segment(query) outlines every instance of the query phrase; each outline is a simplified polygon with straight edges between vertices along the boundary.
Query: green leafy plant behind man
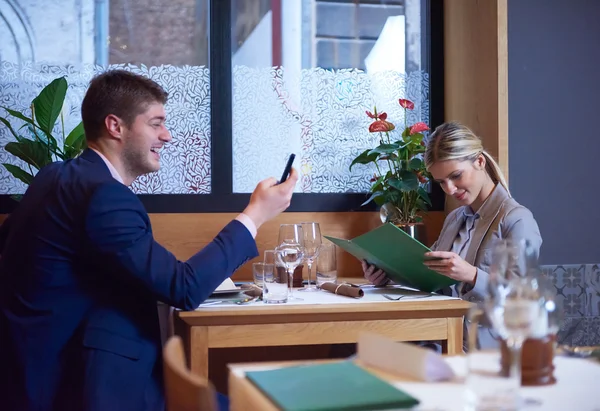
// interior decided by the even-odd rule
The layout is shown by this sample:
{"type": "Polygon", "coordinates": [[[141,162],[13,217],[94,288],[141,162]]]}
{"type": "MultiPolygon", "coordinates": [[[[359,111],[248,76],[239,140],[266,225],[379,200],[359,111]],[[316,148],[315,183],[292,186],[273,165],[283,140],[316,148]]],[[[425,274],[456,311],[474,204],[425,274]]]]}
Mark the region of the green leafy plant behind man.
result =
{"type": "MultiPolygon", "coordinates": [[[[86,142],[83,126],[81,122],[66,135],[62,110],[68,86],[67,81],[63,76],[54,80],[43,89],[33,100],[30,106],[30,115],[13,110],[7,107],[2,107],[12,118],[21,120],[25,123],[17,129],[7,118],[0,117],[0,121],[5,125],[16,140],[8,143],[4,147],[7,152],[24,161],[27,165],[26,169],[7,163],[2,164],[11,175],[28,185],[31,183],[36,172],[46,165],[56,161],[64,160],[76,157],[86,148],[86,142]],[[58,140],[53,133],[57,122],[60,118],[59,128],[62,137],[58,140]]],[[[13,196],[18,200],[21,196],[13,196]]]]}

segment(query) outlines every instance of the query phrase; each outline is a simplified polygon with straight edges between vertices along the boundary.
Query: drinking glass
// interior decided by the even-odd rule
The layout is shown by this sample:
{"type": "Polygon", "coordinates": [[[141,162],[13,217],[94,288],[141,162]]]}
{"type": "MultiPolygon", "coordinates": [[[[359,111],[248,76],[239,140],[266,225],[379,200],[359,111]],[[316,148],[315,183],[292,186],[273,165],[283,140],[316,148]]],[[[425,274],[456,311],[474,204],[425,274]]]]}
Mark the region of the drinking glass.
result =
{"type": "Polygon", "coordinates": [[[304,257],[307,263],[308,275],[308,285],[298,291],[307,291],[309,292],[318,291],[318,289],[312,285],[311,281],[312,275],[312,266],[319,253],[322,244],[322,240],[319,223],[310,222],[301,223],[304,236],[304,257]]]}
{"type": "Polygon", "coordinates": [[[489,326],[489,319],[482,302],[471,307],[466,316],[465,320],[468,351],[466,356],[467,370],[465,381],[465,411],[503,410],[508,411],[517,410],[519,403],[518,395],[520,383],[519,379],[513,375],[503,373],[499,350],[481,350],[477,340],[478,332],[481,326],[489,326]]]}
{"type": "MultiPolygon", "coordinates": [[[[543,299],[541,298],[539,278],[537,274],[537,254],[527,241],[498,240],[495,245],[493,257],[489,272],[488,294],[483,303],[478,308],[481,312],[475,316],[479,325],[483,322],[494,330],[506,343],[509,355],[509,365],[505,383],[498,385],[497,389],[482,393],[485,389],[480,387],[476,390],[466,390],[472,394],[468,399],[471,409],[518,409],[521,403],[519,388],[521,384],[521,358],[523,344],[528,337],[538,332],[544,322],[543,299]]],[[[492,378],[501,378],[496,371],[497,364],[483,366],[487,363],[481,358],[475,358],[477,351],[476,343],[477,329],[469,324],[469,348],[475,350],[469,361],[469,371],[483,382],[486,375],[492,378]]]]}
{"type": "Polygon", "coordinates": [[[323,283],[328,282],[337,283],[337,267],[336,254],[337,250],[335,244],[328,242],[323,244],[322,244],[317,261],[316,274],[316,279],[317,287],[320,287],[323,283]]]}
{"type": "Polygon", "coordinates": [[[263,265],[264,267],[268,267],[265,271],[263,277],[263,301],[266,303],[286,303],[288,299],[288,282],[287,273],[280,274],[276,269],[276,250],[267,250],[264,252],[263,265]]]}
{"type": "Polygon", "coordinates": [[[290,280],[289,287],[290,288],[288,300],[302,300],[302,299],[293,295],[293,275],[296,268],[302,261],[304,257],[304,238],[302,226],[299,224],[282,224],[280,227],[278,245],[275,255],[278,263],[286,269],[290,280]]]}

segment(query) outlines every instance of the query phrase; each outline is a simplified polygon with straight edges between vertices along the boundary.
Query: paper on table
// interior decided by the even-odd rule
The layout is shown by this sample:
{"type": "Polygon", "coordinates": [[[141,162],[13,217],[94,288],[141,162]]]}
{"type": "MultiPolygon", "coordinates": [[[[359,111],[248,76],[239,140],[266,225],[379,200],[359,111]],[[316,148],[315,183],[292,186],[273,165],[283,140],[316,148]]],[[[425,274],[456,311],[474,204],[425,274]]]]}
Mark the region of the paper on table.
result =
{"type": "Polygon", "coordinates": [[[455,375],[452,369],[445,361],[441,355],[431,350],[408,343],[396,342],[388,338],[376,334],[366,333],[359,336],[358,342],[357,353],[358,359],[363,363],[386,371],[395,374],[407,376],[422,381],[443,381],[452,379],[455,375]]]}
{"type": "Polygon", "coordinates": [[[226,278],[214,291],[218,291],[238,290],[238,288],[231,279],[232,278],[226,278]]]}

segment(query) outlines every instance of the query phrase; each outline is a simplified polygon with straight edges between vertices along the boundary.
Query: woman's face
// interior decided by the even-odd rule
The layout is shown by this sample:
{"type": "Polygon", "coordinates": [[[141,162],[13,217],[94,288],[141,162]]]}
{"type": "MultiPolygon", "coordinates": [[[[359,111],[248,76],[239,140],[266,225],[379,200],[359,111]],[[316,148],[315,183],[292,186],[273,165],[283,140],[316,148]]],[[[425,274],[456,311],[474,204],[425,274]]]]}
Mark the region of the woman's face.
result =
{"type": "Polygon", "coordinates": [[[485,159],[482,154],[473,161],[469,160],[451,160],[436,162],[429,167],[429,171],[435,181],[439,183],[446,194],[452,196],[462,205],[470,205],[478,198],[486,180],[485,159]]]}

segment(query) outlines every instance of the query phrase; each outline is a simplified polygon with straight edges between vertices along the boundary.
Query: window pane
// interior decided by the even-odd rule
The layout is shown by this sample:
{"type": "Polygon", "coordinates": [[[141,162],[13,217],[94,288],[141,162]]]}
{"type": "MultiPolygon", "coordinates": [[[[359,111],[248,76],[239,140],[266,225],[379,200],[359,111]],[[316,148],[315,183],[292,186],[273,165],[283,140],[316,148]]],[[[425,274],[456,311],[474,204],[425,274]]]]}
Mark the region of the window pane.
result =
{"type": "Polygon", "coordinates": [[[238,0],[232,9],[233,79],[233,192],[251,192],[258,181],[269,176],[279,177],[290,152],[298,154],[294,165],[302,174],[298,192],[367,192],[374,169],[359,164],[349,171],[350,162],[361,152],[377,145],[381,136],[367,132],[371,121],[364,112],[375,108],[388,113],[388,119],[400,128],[406,122],[429,121],[429,90],[428,73],[421,68],[421,0],[344,1],[292,0],[250,2],[238,0]],[[407,120],[398,102],[401,97],[415,102],[415,110],[409,112],[407,120]]]}
{"type": "MultiPolygon", "coordinates": [[[[15,5],[11,2],[0,8],[0,12],[7,17],[8,27],[0,25],[0,38],[10,40],[0,42],[0,104],[30,114],[29,104],[42,88],[57,77],[66,76],[69,86],[64,110],[66,134],[80,121],[80,104],[90,79],[96,74],[111,68],[124,68],[149,77],[161,84],[169,94],[167,106],[167,125],[174,138],[161,154],[161,171],[140,177],[131,188],[137,193],[210,193],[210,91],[209,72],[206,65],[208,58],[208,0],[56,0],[41,7],[39,0],[24,0],[15,5]]],[[[15,194],[24,192],[25,185],[11,176],[4,168],[0,166],[0,194],[15,194]]],[[[27,169],[26,164],[0,149],[0,163],[8,162],[27,169]]],[[[0,129],[0,143],[2,147],[14,139],[3,125],[0,129]]],[[[62,144],[62,128],[57,124],[54,134],[62,144]]],[[[10,120],[19,128],[23,122],[10,120]]],[[[0,117],[7,114],[1,109],[0,117]]]]}

